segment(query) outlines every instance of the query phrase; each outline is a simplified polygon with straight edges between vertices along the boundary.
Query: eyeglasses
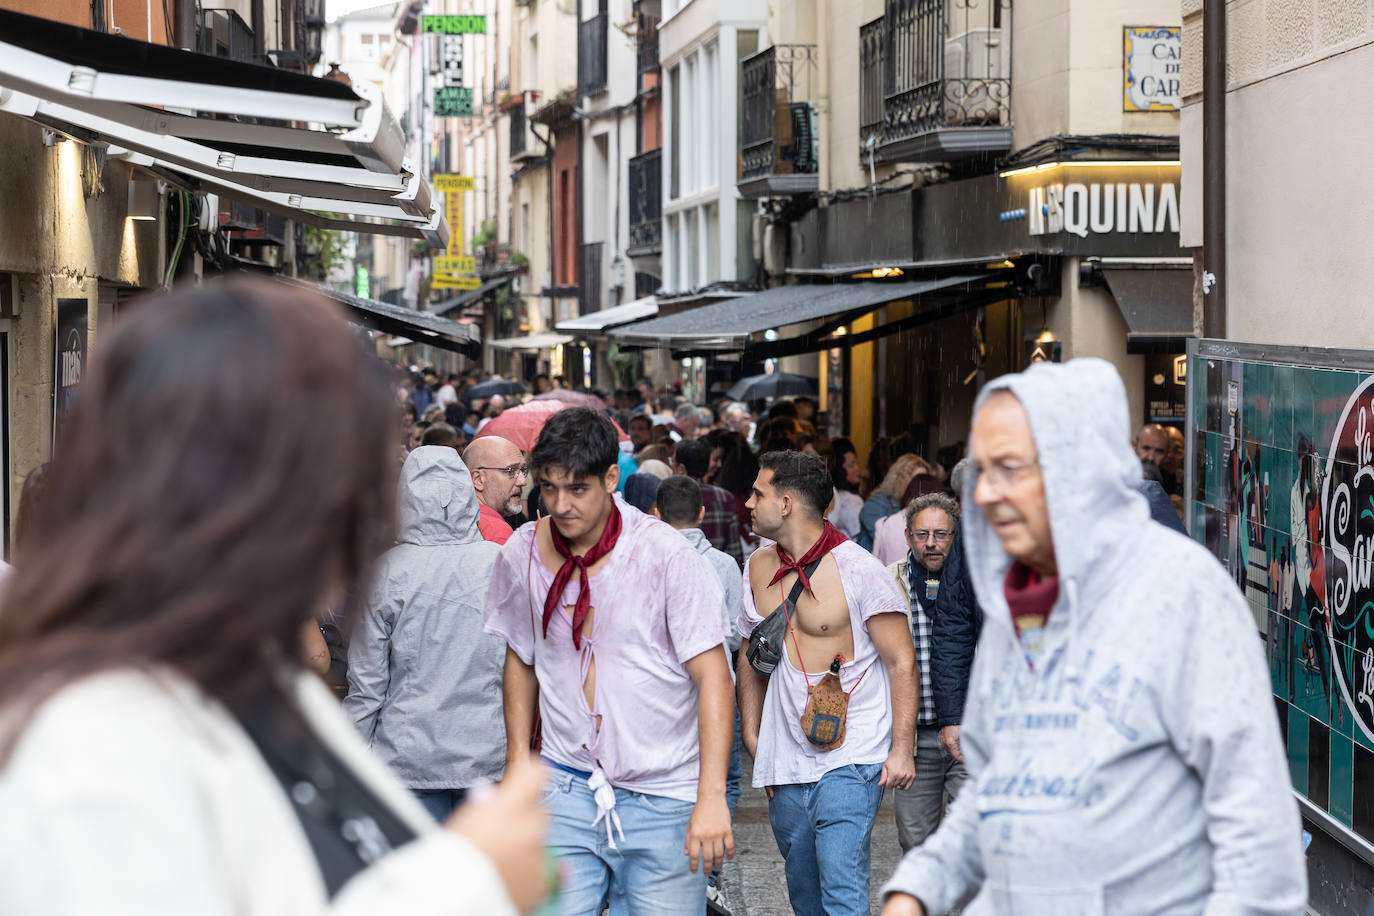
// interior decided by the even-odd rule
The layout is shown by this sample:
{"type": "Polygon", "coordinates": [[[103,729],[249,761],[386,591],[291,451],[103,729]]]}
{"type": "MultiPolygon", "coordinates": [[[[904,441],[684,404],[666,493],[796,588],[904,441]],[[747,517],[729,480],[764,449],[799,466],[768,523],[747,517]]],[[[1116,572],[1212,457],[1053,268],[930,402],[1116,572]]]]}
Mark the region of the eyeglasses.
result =
{"type": "Polygon", "coordinates": [[[511,465],[504,467],[485,467],[479,466],[475,469],[489,471],[500,471],[513,479],[519,477],[528,476],[529,470],[528,465],[511,465]]]}
{"type": "Polygon", "coordinates": [[[953,531],[938,529],[936,530],[917,530],[909,533],[915,542],[920,543],[932,538],[938,543],[948,542],[953,537],[953,531]]]}
{"type": "Polygon", "coordinates": [[[974,463],[973,470],[977,478],[986,480],[990,486],[999,492],[1004,492],[1007,488],[1015,483],[1030,469],[1038,466],[1039,462],[1033,459],[1029,461],[1009,462],[1000,462],[984,467],[974,463]]]}

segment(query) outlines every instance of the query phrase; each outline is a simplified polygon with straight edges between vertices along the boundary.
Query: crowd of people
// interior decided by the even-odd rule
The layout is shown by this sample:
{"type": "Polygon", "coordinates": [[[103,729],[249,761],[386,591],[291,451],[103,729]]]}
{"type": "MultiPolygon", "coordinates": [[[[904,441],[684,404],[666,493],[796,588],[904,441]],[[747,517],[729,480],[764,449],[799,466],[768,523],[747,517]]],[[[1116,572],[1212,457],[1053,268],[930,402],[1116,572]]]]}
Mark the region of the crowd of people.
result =
{"type": "Polygon", "coordinates": [[[238,280],[152,299],[119,325],[82,393],[72,438],[48,468],[0,615],[0,912],[450,913],[692,914],[729,908],[714,878],[734,852],[734,817],[749,759],[754,789],[764,792],[793,910],[803,916],[868,914],[873,823],[891,791],[903,860],[881,889],[885,916],[937,913],[1302,913],[1306,886],[1286,765],[1249,606],[1207,550],[1184,536],[1167,488],[1179,478],[1166,433],[1149,426],[1130,441],[1124,388],[1110,365],[1086,359],[994,379],[979,396],[965,443],[928,453],[908,435],[866,445],[824,435],[813,398],[697,405],[645,383],[550,413],[527,449],[486,427],[524,397],[552,393],[560,380],[535,378],[532,393],[486,394],[498,380],[388,370],[361,349],[329,302],[266,284],[238,280]],[[298,417],[305,411],[350,436],[323,453],[298,417]]]}

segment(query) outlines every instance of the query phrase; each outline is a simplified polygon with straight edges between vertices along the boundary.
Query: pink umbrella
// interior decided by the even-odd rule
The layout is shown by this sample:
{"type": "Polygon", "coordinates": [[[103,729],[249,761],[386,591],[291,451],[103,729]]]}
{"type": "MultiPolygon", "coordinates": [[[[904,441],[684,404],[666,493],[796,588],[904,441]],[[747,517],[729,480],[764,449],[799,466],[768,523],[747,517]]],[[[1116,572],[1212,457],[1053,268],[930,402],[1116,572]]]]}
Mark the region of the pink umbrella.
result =
{"type": "Polygon", "coordinates": [[[608,407],[603,399],[589,393],[567,390],[553,390],[533,397],[531,401],[544,401],[549,400],[560,401],[570,406],[580,406],[598,410],[604,410],[608,407]]]}
{"type": "MultiPolygon", "coordinates": [[[[522,450],[527,452],[533,449],[544,424],[550,416],[570,407],[577,406],[554,400],[532,400],[526,404],[506,410],[486,424],[475,438],[498,436],[509,440],[522,450]]],[[[628,441],[628,435],[616,425],[619,441],[628,441]]]]}

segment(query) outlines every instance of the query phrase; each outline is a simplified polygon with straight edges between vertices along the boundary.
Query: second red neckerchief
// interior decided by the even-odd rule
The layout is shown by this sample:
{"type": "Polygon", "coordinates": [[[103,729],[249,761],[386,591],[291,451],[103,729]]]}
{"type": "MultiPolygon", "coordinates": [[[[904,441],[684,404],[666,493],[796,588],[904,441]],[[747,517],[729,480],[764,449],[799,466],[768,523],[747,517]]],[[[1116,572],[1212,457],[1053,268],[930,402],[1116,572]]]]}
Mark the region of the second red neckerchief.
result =
{"type": "Polygon", "coordinates": [[[542,620],[545,639],[550,622],[575,571],[580,573],[580,588],[572,619],[572,632],[574,647],[580,649],[583,625],[591,607],[587,569],[611,552],[615,546],[622,529],[621,511],[613,503],[604,529],[597,543],[583,556],[576,556],[554,522],[550,518],[550,532],[552,544],[556,552],[565,560],[556,573],[545,603],[542,620]]]}
{"type": "Polygon", "coordinates": [[[799,560],[793,560],[786,552],[780,544],[776,545],[779,562],[779,567],[769,584],[769,589],[791,572],[796,572],[804,589],[814,597],[806,567],[820,559],[837,546],[846,541],[847,537],[830,522],[826,520],[821,536],[799,560]]]}

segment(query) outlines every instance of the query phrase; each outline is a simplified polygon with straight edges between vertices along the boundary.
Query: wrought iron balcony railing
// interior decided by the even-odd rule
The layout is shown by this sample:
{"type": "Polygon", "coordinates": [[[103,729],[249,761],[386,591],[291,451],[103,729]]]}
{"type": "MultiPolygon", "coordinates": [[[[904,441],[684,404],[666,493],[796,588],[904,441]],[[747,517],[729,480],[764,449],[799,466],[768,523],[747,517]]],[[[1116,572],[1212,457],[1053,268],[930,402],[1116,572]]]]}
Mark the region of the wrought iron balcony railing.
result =
{"type": "Polygon", "coordinates": [[[818,152],[812,91],[817,78],[818,60],[815,45],[790,44],[773,46],[744,60],[741,66],[742,104],[742,123],[740,141],[741,175],[739,183],[741,191],[747,197],[803,193],[815,190],[818,152]]]}
{"type": "Polygon", "coordinates": [[[661,248],[662,234],[662,149],[655,149],[630,159],[628,165],[630,253],[650,253],[661,248]]]}
{"type": "Polygon", "coordinates": [[[638,73],[642,74],[654,72],[659,68],[659,37],[658,32],[659,18],[640,11],[637,17],[637,55],[638,73]]]}
{"type": "MultiPolygon", "coordinates": [[[[861,119],[872,118],[874,101],[867,90],[875,65],[881,66],[883,103],[879,148],[885,160],[942,161],[1007,151],[1011,141],[1009,54],[1006,45],[1011,31],[1003,28],[1003,14],[1010,9],[1010,0],[887,0],[880,49],[863,43],[874,38],[872,22],[861,30],[861,119]]],[[[861,129],[861,147],[870,136],[861,129]]]]}
{"type": "Polygon", "coordinates": [[[605,243],[598,242],[581,245],[581,271],[579,275],[579,314],[584,315],[600,310],[603,304],[601,284],[602,278],[602,263],[605,243]]]}
{"type": "Polygon", "coordinates": [[[597,94],[607,89],[607,48],[609,15],[603,12],[594,17],[579,24],[578,35],[578,78],[579,94],[586,97],[597,94]]]}

